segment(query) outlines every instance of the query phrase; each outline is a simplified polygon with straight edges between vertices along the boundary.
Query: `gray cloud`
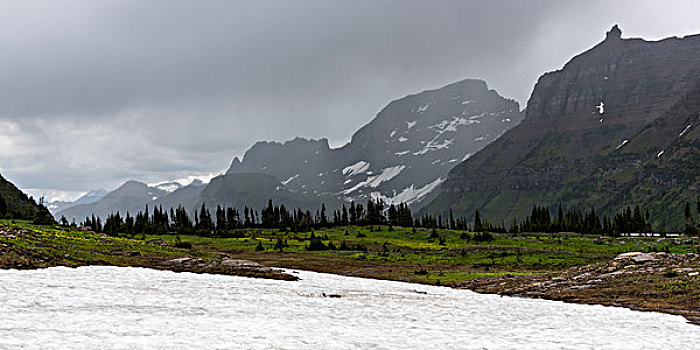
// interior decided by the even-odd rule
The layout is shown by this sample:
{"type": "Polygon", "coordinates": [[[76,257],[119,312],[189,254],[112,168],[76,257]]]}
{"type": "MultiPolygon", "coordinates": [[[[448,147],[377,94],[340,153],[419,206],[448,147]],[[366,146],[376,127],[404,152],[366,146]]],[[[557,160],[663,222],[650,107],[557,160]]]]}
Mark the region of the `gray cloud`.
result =
{"type": "Polygon", "coordinates": [[[308,1],[77,1],[18,1],[2,1],[0,8],[0,171],[23,188],[81,191],[101,187],[111,188],[130,178],[153,182],[224,170],[233,156],[241,154],[256,140],[283,140],[297,136],[330,138],[333,145],[341,145],[390,100],[469,77],[485,79],[503,95],[525,103],[535,81],[545,71],[559,68],[572,56],[598,42],[613,23],[620,23],[624,34],[654,39],[670,35],[700,32],[693,15],[699,7],[695,2],[609,1],[570,2],[554,1],[412,1],[408,0],[308,1]]]}

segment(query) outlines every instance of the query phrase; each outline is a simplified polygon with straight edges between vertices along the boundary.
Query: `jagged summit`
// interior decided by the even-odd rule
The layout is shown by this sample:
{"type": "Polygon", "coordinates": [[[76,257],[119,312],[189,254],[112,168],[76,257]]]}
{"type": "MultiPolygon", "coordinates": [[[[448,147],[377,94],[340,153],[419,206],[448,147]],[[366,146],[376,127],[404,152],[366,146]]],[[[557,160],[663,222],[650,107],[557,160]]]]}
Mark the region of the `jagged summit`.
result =
{"type": "Polygon", "coordinates": [[[617,24],[615,24],[611,29],[611,30],[606,33],[606,40],[612,40],[619,39],[621,38],[622,32],[619,28],[617,24]]]}
{"type": "Polygon", "coordinates": [[[423,200],[444,180],[447,173],[454,165],[467,158],[520,122],[524,116],[515,100],[502,97],[494,90],[490,89],[485,81],[477,79],[465,79],[436,89],[428,90],[392,101],[378,113],[372,121],[359,129],[343,147],[330,149],[327,139],[309,140],[298,138],[285,142],[257,142],[241,159],[235,158],[227,174],[258,172],[274,175],[289,189],[310,197],[330,195],[341,201],[357,200],[362,201],[372,198],[380,198],[388,202],[404,202],[415,204],[423,200]]]}

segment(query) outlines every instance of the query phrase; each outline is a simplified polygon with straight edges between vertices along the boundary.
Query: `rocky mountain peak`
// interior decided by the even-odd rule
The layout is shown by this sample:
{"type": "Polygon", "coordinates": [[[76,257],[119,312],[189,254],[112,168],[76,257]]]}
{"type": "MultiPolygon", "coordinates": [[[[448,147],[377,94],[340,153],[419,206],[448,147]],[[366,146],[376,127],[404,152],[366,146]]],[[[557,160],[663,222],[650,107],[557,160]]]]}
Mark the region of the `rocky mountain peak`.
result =
{"type": "Polygon", "coordinates": [[[606,33],[606,40],[614,40],[621,39],[622,32],[619,28],[617,24],[615,24],[611,29],[611,30],[606,33]]]}

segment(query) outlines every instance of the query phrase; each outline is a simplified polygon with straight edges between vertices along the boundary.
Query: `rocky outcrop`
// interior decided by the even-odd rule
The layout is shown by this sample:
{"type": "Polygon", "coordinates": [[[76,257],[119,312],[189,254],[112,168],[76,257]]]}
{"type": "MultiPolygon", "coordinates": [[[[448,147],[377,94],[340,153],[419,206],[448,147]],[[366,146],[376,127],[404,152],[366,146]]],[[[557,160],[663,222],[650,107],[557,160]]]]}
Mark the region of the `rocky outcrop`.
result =
{"type": "Polygon", "coordinates": [[[231,275],[247,277],[257,277],[293,281],[298,280],[297,277],[285,273],[280,270],[273,269],[255,262],[247,260],[223,258],[221,259],[203,259],[188,257],[165,260],[157,268],[180,272],[209,273],[231,275]]]}
{"type": "MultiPolygon", "coordinates": [[[[538,81],[529,100],[524,121],[473,157],[454,168],[441,188],[441,195],[426,210],[436,213],[445,213],[451,208],[458,214],[471,216],[477,208],[496,223],[527,215],[534,204],[555,207],[561,202],[564,207],[584,209],[594,206],[609,214],[628,204],[648,204],[649,198],[625,195],[641,181],[651,180],[649,173],[643,173],[645,166],[665,157],[670,159],[669,150],[693,137],[699,111],[683,115],[689,106],[700,101],[700,36],[667,39],[655,42],[621,38],[620,28],[614,27],[598,45],[572,59],[560,70],[544,74],[538,81]],[[665,120],[664,132],[652,133],[665,120]],[[689,124],[691,129],[679,136],[689,124]]],[[[674,182],[668,178],[661,180],[675,188],[685,200],[699,192],[687,190],[699,179],[696,171],[693,177],[674,182]]],[[[664,204],[674,212],[652,212],[656,223],[664,216],[678,215],[678,202],[664,204]]],[[[684,150],[696,155],[698,150],[684,146],[684,150]]],[[[651,189],[652,196],[661,193],[661,188],[651,189]]]]}

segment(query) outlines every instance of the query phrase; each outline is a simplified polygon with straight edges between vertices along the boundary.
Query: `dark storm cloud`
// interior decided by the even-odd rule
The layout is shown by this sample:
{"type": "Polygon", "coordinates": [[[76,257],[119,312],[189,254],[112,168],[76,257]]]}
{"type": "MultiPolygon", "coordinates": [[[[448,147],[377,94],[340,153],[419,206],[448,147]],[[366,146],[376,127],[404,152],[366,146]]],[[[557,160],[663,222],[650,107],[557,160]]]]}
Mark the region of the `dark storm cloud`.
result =
{"type": "Polygon", "coordinates": [[[5,1],[0,4],[0,130],[0,171],[24,188],[46,188],[76,190],[114,186],[128,178],[157,181],[222,170],[256,140],[284,140],[295,136],[330,137],[332,144],[340,145],[390,100],[469,77],[485,79],[503,95],[517,99],[523,106],[539,74],[562,66],[568,58],[598,42],[611,24],[620,22],[623,31],[645,36],[680,34],[694,29],[693,2],[671,4],[640,1],[619,2],[505,1],[327,1],[84,1],[5,1]]]}

